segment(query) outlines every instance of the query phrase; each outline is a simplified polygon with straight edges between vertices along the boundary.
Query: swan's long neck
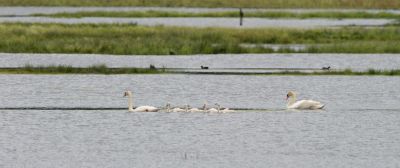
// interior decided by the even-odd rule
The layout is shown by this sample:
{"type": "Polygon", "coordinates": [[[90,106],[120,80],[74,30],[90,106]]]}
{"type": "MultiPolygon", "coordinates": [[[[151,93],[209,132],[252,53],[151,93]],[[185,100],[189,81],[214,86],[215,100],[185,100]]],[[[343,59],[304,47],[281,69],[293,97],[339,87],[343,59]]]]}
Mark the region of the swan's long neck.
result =
{"type": "Polygon", "coordinates": [[[129,95],[128,96],[128,110],[130,111],[134,111],[133,106],[133,100],[131,99],[133,99],[131,94],[129,95]]]}
{"type": "Polygon", "coordinates": [[[296,95],[292,95],[294,96],[290,96],[288,102],[287,106],[289,106],[293,105],[296,101],[296,95]]]}

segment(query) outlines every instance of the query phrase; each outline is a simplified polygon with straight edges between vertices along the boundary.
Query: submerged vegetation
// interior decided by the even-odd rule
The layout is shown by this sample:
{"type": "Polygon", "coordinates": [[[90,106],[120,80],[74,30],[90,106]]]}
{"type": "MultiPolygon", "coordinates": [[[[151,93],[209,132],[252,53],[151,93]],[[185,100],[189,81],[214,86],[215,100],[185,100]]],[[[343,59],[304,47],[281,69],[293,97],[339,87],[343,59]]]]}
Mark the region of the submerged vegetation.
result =
{"type": "Polygon", "coordinates": [[[236,1],[228,0],[111,0],[42,0],[0,0],[0,6],[152,6],[175,7],[231,7],[254,8],[371,8],[375,9],[380,8],[389,9],[400,8],[400,1],[396,0],[316,0],[246,0],[234,0],[236,1]]]}
{"type": "MultiPolygon", "coordinates": [[[[34,14],[34,16],[66,17],[78,18],[83,17],[238,17],[240,16],[239,12],[235,11],[219,12],[197,13],[182,12],[170,11],[156,11],[150,10],[148,11],[95,11],[85,12],[67,13],[45,14],[34,14]]],[[[261,12],[245,12],[245,17],[275,18],[298,18],[302,19],[311,18],[335,18],[339,19],[348,18],[377,18],[398,19],[400,18],[399,14],[383,12],[376,13],[364,12],[333,12],[335,11],[327,12],[316,12],[298,13],[294,12],[274,11],[265,11],[261,12]]]]}
{"type": "Polygon", "coordinates": [[[159,69],[152,65],[148,68],[137,68],[133,67],[127,68],[110,68],[105,65],[96,65],[88,67],[75,67],[63,65],[39,66],[26,65],[26,66],[18,68],[0,68],[0,74],[189,74],[194,75],[198,74],[209,75],[350,75],[359,76],[361,75],[400,76],[400,69],[388,70],[380,70],[370,69],[366,71],[352,71],[351,69],[339,70],[321,70],[309,72],[295,71],[285,71],[263,72],[224,72],[202,71],[190,71],[170,70],[163,68],[159,69]]]}
{"type": "Polygon", "coordinates": [[[125,24],[75,24],[71,25],[59,24],[34,24],[12,23],[4,23],[0,25],[0,52],[17,53],[87,53],[127,55],[131,54],[148,55],[214,54],[225,53],[264,53],[279,52],[283,53],[296,52],[323,53],[400,53],[400,27],[368,28],[352,27],[332,29],[328,28],[324,29],[294,29],[272,28],[239,29],[231,28],[201,28],[179,27],[166,27],[162,26],[150,27],[125,24]],[[305,44],[310,47],[300,51],[288,49],[274,50],[270,48],[262,47],[262,44],[305,44]],[[255,47],[244,47],[240,44],[255,44],[255,47]]]}

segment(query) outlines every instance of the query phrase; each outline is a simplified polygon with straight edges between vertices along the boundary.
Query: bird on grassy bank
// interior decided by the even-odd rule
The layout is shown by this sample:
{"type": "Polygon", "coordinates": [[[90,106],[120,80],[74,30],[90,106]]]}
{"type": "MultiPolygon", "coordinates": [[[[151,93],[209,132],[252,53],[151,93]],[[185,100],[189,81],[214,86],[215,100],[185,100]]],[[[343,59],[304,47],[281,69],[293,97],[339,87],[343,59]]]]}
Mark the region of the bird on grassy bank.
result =
{"type": "Polygon", "coordinates": [[[131,112],[157,112],[159,109],[155,107],[151,106],[140,106],[134,109],[133,108],[133,97],[132,99],[133,95],[132,92],[128,90],[124,92],[124,97],[128,97],[128,111],[131,112]]]}
{"type": "Polygon", "coordinates": [[[330,70],[331,67],[329,66],[327,67],[322,67],[322,70],[330,70]]]}
{"type": "Polygon", "coordinates": [[[209,69],[209,67],[203,66],[201,64],[201,69],[209,69]]]}
{"type": "Polygon", "coordinates": [[[311,100],[304,100],[296,101],[296,96],[297,96],[295,92],[291,91],[289,91],[287,95],[286,101],[287,99],[288,101],[287,108],[290,109],[308,109],[312,110],[325,108],[324,107],[325,105],[317,101],[311,100]]]}

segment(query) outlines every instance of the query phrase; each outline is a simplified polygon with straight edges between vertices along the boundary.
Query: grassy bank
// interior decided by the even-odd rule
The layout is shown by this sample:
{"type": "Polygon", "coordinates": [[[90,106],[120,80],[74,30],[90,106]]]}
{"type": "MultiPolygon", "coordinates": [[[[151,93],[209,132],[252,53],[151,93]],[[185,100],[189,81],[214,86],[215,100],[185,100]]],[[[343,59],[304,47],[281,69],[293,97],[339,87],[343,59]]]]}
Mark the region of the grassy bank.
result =
{"type": "Polygon", "coordinates": [[[387,9],[400,8],[400,1],[396,0],[317,0],[319,1],[313,0],[111,0],[113,1],[107,0],[2,0],[0,3],[1,6],[153,6],[176,7],[231,7],[254,8],[380,8],[387,9]]]}
{"type": "Polygon", "coordinates": [[[172,27],[148,27],[122,24],[78,24],[74,25],[52,24],[32,24],[6,23],[0,25],[0,52],[15,53],[87,53],[128,55],[132,54],[147,55],[204,54],[237,53],[264,53],[279,52],[283,53],[296,52],[323,53],[400,53],[400,28],[396,27],[374,28],[359,28],[361,27],[330,29],[313,29],[309,30],[299,29],[266,28],[252,29],[206,28],[172,27]],[[251,48],[239,47],[242,43],[253,44],[306,44],[312,47],[301,51],[296,51],[289,49],[284,49],[276,51],[258,46],[251,48]]]}
{"type": "MultiPolygon", "coordinates": [[[[63,13],[51,14],[34,14],[34,16],[64,17],[72,18],[89,17],[240,17],[239,12],[230,11],[226,12],[219,12],[197,13],[180,12],[166,11],[105,11],[94,11],[92,12],[63,13]]],[[[377,18],[396,19],[400,19],[400,15],[391,13],[382,12],[378,13],[358,12],[316,12],[304,13],[282,12],[269,11],[267,12],[245,12],[245,17],[275,18],[298,18],[302,19],[311,18],[333,18],[337,19],[352,18],[377,18]]]]}
{"type": "Polygon", "coordinates": [[[165,71],[161,69],[149,68],[108,68],[107,66],[103,65],[96,65],[85,68],[80,68],[69,66],[60,65],[56,66],[36,66],[26,65],[25,67],[17,68],[0,68],[0,73],[7,74],[155,74],[162,73],[165,71]]]}
{"type": "Polygon", "coordinates": [[[29,65],[19,68],[0,68],[0,74],[177,74],[200,75],[298,75],[302,76],[309,75],[352,75],[356,76],[365,75],[393,76],[400,76],[400,69],[390,70],[376,70],[372,69],[365,71],[353,71],[350,69],[343,70],[323,71],[304,72],[298,71],[290,71],[268,72],[223,72],[201,71],[197,72],[177,71],[171,71],[164,69],[158,69],[153,67],[147,68],[110,68],[104,65],[95,65],[90,67],[84,68],[80,68],[69,66],[60,65],[56,66],[34,66],[29,65]]]}

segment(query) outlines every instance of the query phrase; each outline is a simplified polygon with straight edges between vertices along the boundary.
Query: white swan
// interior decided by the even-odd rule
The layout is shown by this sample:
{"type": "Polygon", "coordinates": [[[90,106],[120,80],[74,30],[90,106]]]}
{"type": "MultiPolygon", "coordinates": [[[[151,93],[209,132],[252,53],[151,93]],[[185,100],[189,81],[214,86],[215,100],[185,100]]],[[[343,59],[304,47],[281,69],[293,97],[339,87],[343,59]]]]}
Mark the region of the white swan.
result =
{"type": "Polygon", "coordinates": [[[221,106],[217,103],[216,102],[217,108],[217,110],[223,113],[231,112],[235,112],[235,110],[230,110],[229,108],[225,108],[222,110],[221,111],[221,106]]]}
{"type": "Polygon", "coordinates": [[[128,111],[131,112],[157,112],[159,109],[155,107],[151,106],[141,106],[134,109],[133,110],[132,95],[133,95],[131,91],[125,91],[124,93],[124,97],[128,96],[128,111]]]}
{"type": "Polygon", "coordinates": [[[185,112],[185,109],[182,109],[177,107],[173,109],[172,108],[172,112],[185,112]]]}
{"type": "Polygon", "coordinates": [[[190,107],[189,105],[190,110],[189,108],[189,112],[202,112],[204,111],[197,108],[190,108],[190,107]]]}
{"type": "Polygon", "coordinates": [[[286,99],[289,100],[287,106],[288,109],[309,109],[313,110],[318,109],[322,109],[325,105],[319,102],[312,100],[301,100],[296,102],[296,93],[292,91],[289,91],[286,99]]]}

